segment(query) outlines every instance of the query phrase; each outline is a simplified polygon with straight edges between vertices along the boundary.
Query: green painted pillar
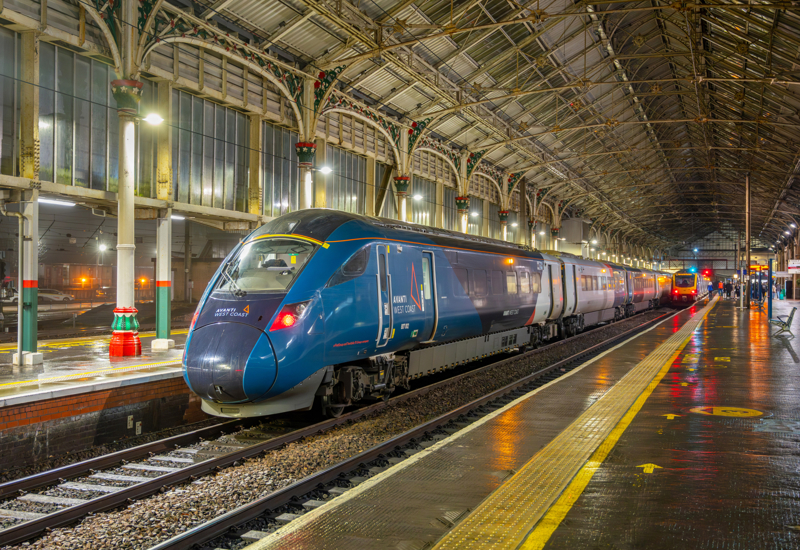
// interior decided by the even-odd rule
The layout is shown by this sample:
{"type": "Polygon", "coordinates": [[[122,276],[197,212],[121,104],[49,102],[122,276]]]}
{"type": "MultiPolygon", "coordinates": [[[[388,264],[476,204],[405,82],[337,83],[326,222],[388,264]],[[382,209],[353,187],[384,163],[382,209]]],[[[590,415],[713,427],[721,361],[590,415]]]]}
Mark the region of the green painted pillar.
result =
{"type": "Polygon", "coordinates": [[[175,344],[174,340],[170,338],[171,322],[171,295],[172,289],[171,270],[172,219],[171,221],[172,209],[160,210],[157,222],[157,230],[156,281],[156,339],[152,340],[151,347],[153,351],[162,351],[174,348],[175,344]]]}
{"type": "Polygon", "coordinates": [[[21,295],[23,301],[21,326],[22,332],[22,348],[23,352],[37,353],[38,312],[38,190],[26,192],[22,207],[22,211],[25,217],[24,224],[24,235],[22,259],[22,272],[23,286],[21,295]]]}

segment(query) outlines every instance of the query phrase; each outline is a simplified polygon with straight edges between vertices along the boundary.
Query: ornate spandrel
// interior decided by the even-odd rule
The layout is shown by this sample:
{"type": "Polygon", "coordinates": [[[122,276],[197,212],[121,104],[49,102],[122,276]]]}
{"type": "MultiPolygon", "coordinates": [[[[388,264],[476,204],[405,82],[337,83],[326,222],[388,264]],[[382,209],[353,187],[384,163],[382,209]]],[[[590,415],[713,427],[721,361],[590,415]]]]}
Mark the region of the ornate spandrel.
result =
{"type": "Polygon", "coordinates": [[[321,112],[323,114],[334,109],[342,111],[350,112],[360,117],[367,119],[384,130],[394,144],[395,148],[399,149],[400,143],[401,128],[398,124],[377,112],[344,96],[333,93],[331,93],[326,100],[321,112]]]}

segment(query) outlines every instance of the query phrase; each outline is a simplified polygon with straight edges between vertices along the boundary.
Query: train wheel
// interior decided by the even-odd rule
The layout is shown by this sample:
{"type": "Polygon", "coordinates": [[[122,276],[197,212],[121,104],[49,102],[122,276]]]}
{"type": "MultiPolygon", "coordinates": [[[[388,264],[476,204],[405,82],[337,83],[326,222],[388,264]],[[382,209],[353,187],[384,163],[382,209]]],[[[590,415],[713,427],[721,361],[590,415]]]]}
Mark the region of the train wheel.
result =
{"type": "Polygon", "coordinates": [[[323,416],[330,418],[337,418],[341,416],[343,412],[346,405],[336,404],[332,403],[330,396],[321,396],[319,402],[320,408],[323,416]]]}

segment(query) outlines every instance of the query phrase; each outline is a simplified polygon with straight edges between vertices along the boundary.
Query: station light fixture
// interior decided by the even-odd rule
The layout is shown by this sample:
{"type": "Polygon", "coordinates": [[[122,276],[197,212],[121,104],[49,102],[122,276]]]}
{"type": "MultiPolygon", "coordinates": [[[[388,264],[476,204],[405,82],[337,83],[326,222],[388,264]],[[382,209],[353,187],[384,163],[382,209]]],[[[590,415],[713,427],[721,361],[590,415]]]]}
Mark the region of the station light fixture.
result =
{"type": "Polygon", "coordinates": [[[55,199],[39,198],[38,201],[39,203],[57,205],[62,206],[66,206],[70,207],[75,206],[74,202],[55,199]]]}
{"type": "Polygon", "coordinates": [[[104,244],[100,244],[99,246],[99,250],[102,252],[106,251],[107,249],[107,245],[104,244]]]}
{"type": "Polygon", "coordinates": [[[418,201],[423,199],[423,196],[419,194],[415,194],[414,196],[413,194],[413,199],[418,201]]]}
{"type": "Polygon", "coordinates": [[[790,227],[795,228],[797,227],[795,223],[790,223],[790,227]]]}
{"type": "Polygon", "coordinates": [[[786,230],[783,232],[787,235],[791,235],[791,232],[787,230],[786,230]]]}
{"type": "Polygon", "coordinates": [[[185,218],[185,217],[180,215],[172,214],[171,217],[172,220],[184,220],[185,218]]]}
{"type": "Polygon", "coordinates": [[[545,235],[545,231],[540,231],[539,234],[540,236],[544,236],[545,235]]]}
{"type": "Polygon", "coordinates": [[[327,166],[323,166],[319,168],[319,170],[321,173],[326,175],[331,173],[332,171],[331,167],[327,166]]]}
{"type": "Polygon", "coordinates": [[[591,241],[591,244],[596,245],[598,241],[595,239],[591,241]]]}
{"type": "Polygon", "coordinates": [[[518,227],[518,223],[515,222],[510,225],[513,227],[518,227]]]}
{"type": "Polygon", "coordinates": [[[472,212],[469,214],[473,217],[477,217],[479,215],[478,212],[472,212]]]}
{"type": "Polygon", "coordinates": [[[143,118],[144,121],[152,125],[159,125],[165,120],[161,116],[156,113],[151,113],[143,118]]]}
{"type": "Polygon", "coordinates": [[[695,248],[692,250],[696,253],[700,250],[697,248],[695,248]]]}

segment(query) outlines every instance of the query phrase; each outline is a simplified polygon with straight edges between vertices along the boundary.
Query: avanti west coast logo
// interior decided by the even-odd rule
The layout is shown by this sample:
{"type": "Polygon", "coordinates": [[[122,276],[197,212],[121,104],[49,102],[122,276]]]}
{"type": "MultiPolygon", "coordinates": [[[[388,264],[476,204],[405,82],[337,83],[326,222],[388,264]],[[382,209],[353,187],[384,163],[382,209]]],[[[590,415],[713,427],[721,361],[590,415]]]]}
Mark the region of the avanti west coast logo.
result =
{"type": "Polygon", "coordinates": [[[215,317],[221,317],[225,316],[232,317],[245,317],[249,315],[250,311],[249,305],[246,305],[242,311],[240,311],[236,308],[220,308],[215,311],[215,317]]]}

